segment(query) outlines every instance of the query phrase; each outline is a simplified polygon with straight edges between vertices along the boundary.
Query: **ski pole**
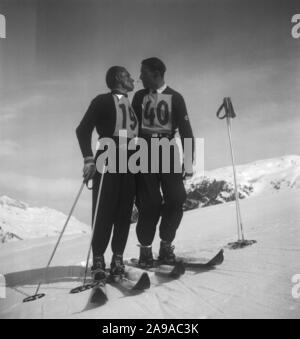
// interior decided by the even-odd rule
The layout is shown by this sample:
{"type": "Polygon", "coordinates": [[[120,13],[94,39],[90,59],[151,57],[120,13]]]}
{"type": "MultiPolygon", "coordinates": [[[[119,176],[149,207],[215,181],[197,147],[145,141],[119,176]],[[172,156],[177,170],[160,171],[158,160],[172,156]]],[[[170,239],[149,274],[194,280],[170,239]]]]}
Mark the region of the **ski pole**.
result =
{"type": "MultiPolygon", "coordinates": [[[[44,272],[44,281],[48,270],[48,269],[52,261],[60,242],[68,224],[76,206],[80,196],[84,188],[85,184],[85,182],[83,182],[77,195],[74,203],[71,209],[67,219],[64,225],[56,244],[44,272]]],[[[42,282],[40,281],[37,287],[35,294],[32,296],[24,299],[23,302],[34,301],[34,300],[39,299],[45,296],[45,294],[38,294],[39,291],[41,286],[42,282]]]]}
{"type": "Polygon", "coordinates": [[[233,148],[231,128],[231,123],[230,119],[232,119],[236,117],[230,97],[225,97],[222,104],[217,112],[217,117],[222,120],[226,118],[227,122],[227,128],[228,134],[231,153],[231,157],[233,169],[234,185],[235,192],[236,208],[237,226],[238,236],[238,240],[236,243],[232,243],[228,244],[229,247],[235,249],[240,248],[254,244],[257,241],[253,240],[245,240],[244,234],[244,230],[242,220],[239,200],[239,196],[237,178],[235,162],[235,158],[233,148]],[[225,113],[221,117],[221,112],[224,108],[225,113]]]}
{"type": "Polygon", "coordinates": [[[228,134],[231,153],[232,166],[233,166],[234,185],[235,193],[236,207],[237,227],[238,241],[241,241],[241,237],[243,238],[242,226],[240,209],[239,204],[239,195],[237,185],[237,179],[235,165],[235,160],[232,142],[231,128],[231,124],[230,120],[232,117],[232,119],[236,117],[231,100],[228,96],[227,98],[224,98],[223,102],[219,109],[217,113],[217,117],[222,120],[226,118],[227,122],[227,130],[228,134]],[[225,114],[222,117],[220,113],[224,109],[225,114]]]}
{"type": "Polygon", "coordinates": [[[86,286],[86,280],[89,262],[92,246],[95,231],[96,221],[97,219],[100,202],[101,195],[103,184],[104,176],[106,168],[106,167],[105,163],[103,166],[100,183],[99,186],[97,199],[95,211],[93,220],[92,231],[89,246],[84,276],[83,281],[83,285],[78,287],[71,290],[71,293],[78,293],[84,291],[93,287],[93,284],[87,284],[86,286]]]}
{"type": "Polygon", "coordinates": [[[240,207],[239,200],[239,195],[238,190],[237,179],[235,163],[235,158],[232,144],[231,127],[230,117],[227,114],[227,123],[229,140],[231,152],[231,156],[233,168],[234,182],[235,191],[236,209],[237,216],[238,232],[238,238],[239,242],[240,240],[244,241],[244,236],[243,225],[241,217],[240,207]]]}

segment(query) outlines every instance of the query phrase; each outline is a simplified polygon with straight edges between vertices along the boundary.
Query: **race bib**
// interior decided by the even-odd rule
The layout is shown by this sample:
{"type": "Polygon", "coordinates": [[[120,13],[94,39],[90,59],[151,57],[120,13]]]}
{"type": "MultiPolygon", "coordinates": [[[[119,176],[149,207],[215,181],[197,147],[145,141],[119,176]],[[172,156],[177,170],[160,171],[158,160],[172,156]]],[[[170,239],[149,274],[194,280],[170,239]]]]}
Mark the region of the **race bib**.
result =
{"type": "Polygon", "coordinates": [[[119,133],[122,129],[122,131],[126,130],[128,138],[133,138],[137,136],[138,134],[138,121],[134,111],[130,104],[129,99],[123,96],[120,100],[114,95],[114,99],[116,110],[116,123],[115,130],[113,135],[115,136],[119,136],[119,133]]]}
{"type": "Polygon", "coordinates": [[[172,134],[172,96],[167,94],[149,94],[144,97],[142,105],[142,131],[145,133],[168,133],[172,134]]]}

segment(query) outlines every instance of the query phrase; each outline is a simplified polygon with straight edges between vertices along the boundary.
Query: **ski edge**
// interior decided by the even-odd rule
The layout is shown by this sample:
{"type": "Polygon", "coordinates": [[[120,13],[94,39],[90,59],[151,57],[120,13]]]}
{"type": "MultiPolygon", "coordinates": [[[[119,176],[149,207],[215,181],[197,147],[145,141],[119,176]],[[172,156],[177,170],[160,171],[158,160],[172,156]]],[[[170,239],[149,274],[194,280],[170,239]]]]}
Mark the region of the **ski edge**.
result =
{"type": "Polygon", "coordinates": [[[178,278],[185,273],[185,267],[183,262],[182,261],[178,261],[173,265],[168,264],[164,263],[160,264],[157,263],[154,267],[140,267],[138,264],[138,260],[133,258],[127,262],[126,263],[128,266],[153,273],[163,275],[174,279],[178,278]],[[167,267],[169,267],[169,270],[161,269],[162,266],[167,267]]]}
{"type": "MultiPolygon", "coordinates": [[[[166,264],[157,260],[155,260],[155,266],[151,269],[154,269],[160,266],[174,266],[174,269],[169,274],[173,272],[176,266],[178,270],[178,265],[183,266],[184,266],[184,269],[189,268],[201,269],[202,268],[212,268],[216,266],[218,266],[222,264],[224,260],[224,249],[221,249],[216,255],[205,263],[191,262],[186,262],[181,258],[173,264],[166,264]]],[[[125,262],[129,266],[147,270],[148,269],[149,270],[152,268],[147,268],[139,267],[137,258],[131,258],[125,262]]],[[[182,267],[181,270],[183,270],[182,267]]]]}

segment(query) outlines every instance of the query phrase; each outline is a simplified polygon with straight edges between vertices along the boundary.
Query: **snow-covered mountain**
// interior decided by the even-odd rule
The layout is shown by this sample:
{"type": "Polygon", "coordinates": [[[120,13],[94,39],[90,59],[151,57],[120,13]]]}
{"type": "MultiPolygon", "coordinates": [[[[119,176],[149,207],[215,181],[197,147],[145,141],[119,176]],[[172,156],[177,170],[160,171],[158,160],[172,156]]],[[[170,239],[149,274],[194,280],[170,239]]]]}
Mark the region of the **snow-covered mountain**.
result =
{"type": "MultiPolygon", "coordinates": [[[[239,188],[239,194],[241,199],[253,196],[278,193],[280,191],[300,188],[300,156],[291,155],[272,159],[262,160],[236,167],[237,173],[237,177],[239,188]]],[[[206,172],[204,176],[197,174],[187,182],[186,188],[188,192],[187,210],[199,206],[207,206],[235,200],[233,180],[233,171],[231,166],[206,172]]]]}
{"type": "MultiPolygon", "coordinates": [[[[44,207],[43,208],[31,207],[27,203],[12,199],[6,196],[2,196],[0,199],[0,244],[10,240],[25,239],[50,236],[55,235],[60,232],[66,220],[67,216],[64,214],[56,210],[44,207]]],[[[89,227],[72,217],[70,220],[66,233],[67,234],[85,233],[89,232],[89,227]]]]}
{"type": "MultiPolygon", "coordinates": [[[[25,239],[39,237],[52,236],[60,232],[63,225],[67,217],[62,213],[46,207],[40,208],[30,207],[26,203],[12,199],[3,195],[0,199],[0,242],[6,242],[10,240],[25,239]]],[[[281,191],[300,188],[300,156],[286,156],[278,158],[258,161],[249,164],[237,166],[237,173],[240,198],[246,198],[250,196],[263,195],[270,193],[277,193],[281,191]]],[[[232,167],[226,167],[206,172],[204,177],[197,174],[187,182],[186,187],[188,194],[188,198],[185,206],[185,210],[194,209],[198,207],[205,207],[235,200],[232,167]]],[[[81,233],[89,233],[89,227],[72,217],[69,224],[66,233],[68,234],[81,233]]],[[[132,220],[137,221],[137,211],[134,209],[132,220]]]]}

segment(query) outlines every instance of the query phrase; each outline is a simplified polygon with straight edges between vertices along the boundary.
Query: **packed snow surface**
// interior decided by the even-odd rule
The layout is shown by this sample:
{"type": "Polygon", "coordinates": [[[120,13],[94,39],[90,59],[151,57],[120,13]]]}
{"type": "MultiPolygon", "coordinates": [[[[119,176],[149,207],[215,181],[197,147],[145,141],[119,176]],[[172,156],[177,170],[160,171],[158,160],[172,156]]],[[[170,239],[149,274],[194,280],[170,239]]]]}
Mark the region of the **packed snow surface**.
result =
{"type": "MultiPolygon", "coordinates": [[[[300,194],[298,190],[285,190],[276,194],[257,196],[241,201],[241,207],[246,239],[259,241],[256,245],[239,250],[232,250],[225,248],[225,262],[216,269],[204,272],[188,270],[179,280],[168,280],[151,273],[151,289],[139,295],[129,296],[123,291],[112,285],[107,286],[109,300],[104,306],[91,308],[87,303],[90,291],[74,295],[69,294],[69,290],[81,284],[80,276],[84,273],[82,264],[85,260],[88,248],[89,234],[68,235],[64,237],[40,291],[47,295],[39,300],[29,303],[22,303],[23,298],[33,294],[37,282],[44,277],[44,267],[48,261],[58,236],[28,239],[4,244],[0,247],[0,273],[6,277],[6,298],[0,299],[0,318],[163,318],[300,318],[300,299],[291,293],[295,285],[291,278],[300,272],[300,214],[299,210],[300,194]]],[[[176,239],[176,253],[187,258],[209,258],[231,241],[236,241],[235,202],[223,204],[186,212],[176,239]]],[[[135,226],[133,224],[124,258],[136,257],[139,251],[135,233],[135,226]]],[[[155,239],[153,249],[156,255],[159,247],[159,239],[155,239]]],[[[108,250],[106,257],[107,264],[110,263],[111,254],[108,250]]]]}

